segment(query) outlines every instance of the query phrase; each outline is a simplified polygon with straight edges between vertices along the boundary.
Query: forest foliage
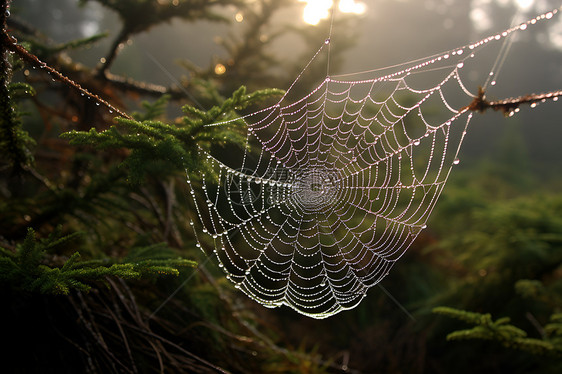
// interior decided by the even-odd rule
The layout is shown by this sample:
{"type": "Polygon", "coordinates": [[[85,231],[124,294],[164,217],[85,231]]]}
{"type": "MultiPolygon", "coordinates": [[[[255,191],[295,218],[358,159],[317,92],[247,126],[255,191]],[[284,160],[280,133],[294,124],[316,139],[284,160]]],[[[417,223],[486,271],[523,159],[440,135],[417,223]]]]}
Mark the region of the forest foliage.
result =
{"type": "MultiPolygon", "coordinates": [[[[549,176],[547,183],[529,171],[523,147],[513,142],[499,148],[501,164],[482,164],[458,171],[446,189],[430,225],[383,284],[386,290],[410,313],[410,318],[383,292],[374,288],[360,306],[324,321],[312,321],[287,310],[267,310],[240,295],[205,254],[201,254],[189,225],[186,172],[194,182],[202,174],[200,158],[209,149],[244,146],[243,121],[231,121],[227,127],[204,125],[235,119],[284,93],[276,87],[287,87],[291,79],[268,67],[279,59],[268,49],[274,37],[260,40],[260,31],[270,29],[273,16],[294,3],[288,0],[226,0],[200,1],[88,0],[79,4],[94,2],[117,14],[122,24],[118,35],[100,34],[59,44],[17,17],[16,3],[1,2],[2,46],[0,61],[0,291],[5,305],[0,315],[3,326],[11,326],[3,367],[12,372],[259,372],[270,373],[467,372],[482,371],[553,373],[562,371],[562,201],[559,176],[549,176]],[[171,20],[229,23],[224,9],[244,12],[248,23],[240,36],[221,41],[227,57],[201,68],[185,61],[186,78],[168,87],[115,75],[110,68],[129,39],[171,20]],[[94,67],[75,62],[71,53],[110,38],[108,51],[94,67]],[[217,62],[229,66],[224,75],[213,72],[217,62]]],[[[277,30],[272,36],[294,31],[310,44],[331,25],[322,23],[317,29],[277,30]]],[[[302,60],[284,70],[296,73],[302,60]]],[[[315,76],[304,76],[303,82],[314,82],[315,76]]],[[[335,67],[341,56],[334,52],[335,67]]],[[[502,141],[514,139],[510,132],[502,141]]]]}

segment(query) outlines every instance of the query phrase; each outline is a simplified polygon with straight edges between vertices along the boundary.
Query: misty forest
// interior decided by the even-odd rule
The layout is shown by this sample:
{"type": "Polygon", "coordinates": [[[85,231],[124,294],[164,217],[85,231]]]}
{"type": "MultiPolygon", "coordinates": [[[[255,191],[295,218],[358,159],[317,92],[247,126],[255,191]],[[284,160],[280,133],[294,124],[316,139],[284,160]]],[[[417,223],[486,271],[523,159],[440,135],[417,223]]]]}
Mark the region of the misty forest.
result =
{"type": "Polygon", "coordinates": [[[0,65],[0,284],[2,337],[1,372],[13,373],[562,373],[562,125],[562,6],[555,0],[1,0],[0,17],[2,28],[0,65]]]}

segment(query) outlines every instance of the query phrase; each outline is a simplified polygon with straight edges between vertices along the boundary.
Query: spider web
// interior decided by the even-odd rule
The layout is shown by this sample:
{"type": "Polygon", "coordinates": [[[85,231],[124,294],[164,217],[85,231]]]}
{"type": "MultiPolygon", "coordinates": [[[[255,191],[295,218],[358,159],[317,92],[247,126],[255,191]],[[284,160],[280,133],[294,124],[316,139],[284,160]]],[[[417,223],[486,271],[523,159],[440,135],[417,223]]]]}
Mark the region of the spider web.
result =
{"type": "MultiPolygon", "coordinates": [[[[458,164],[458,153],[473,113],[466,104],[476,97],[463,82],[463,69],[484,46],[504,38],[544,19],[549,19],[559,11],[554,10],[500,33],[463,47],[392,68],[338,76],[327,76],[314,90],[295,102],[289,102],[286,95],[274,105],[242,117],[247,125],[246,146],[242,149],[219,151],[204,155],[209,168],[215,171],[197,181],[188,179],[195,213],[191,222],[199,247],[212,249],[229,281],[251,298],[267,307],[286,305],[305,315],[316,318],[324,318],[357,305],[371,287],[380,282],[423,230],[454,165],[458,164]]],[[[328,38],[310,62],[326,50],[329,43],[328,38]]],[[[301,73],[287,92],[293,91],[301,73]]],[[[213,125],[228,126],[233,122],[223,122],[213,125]]]]}

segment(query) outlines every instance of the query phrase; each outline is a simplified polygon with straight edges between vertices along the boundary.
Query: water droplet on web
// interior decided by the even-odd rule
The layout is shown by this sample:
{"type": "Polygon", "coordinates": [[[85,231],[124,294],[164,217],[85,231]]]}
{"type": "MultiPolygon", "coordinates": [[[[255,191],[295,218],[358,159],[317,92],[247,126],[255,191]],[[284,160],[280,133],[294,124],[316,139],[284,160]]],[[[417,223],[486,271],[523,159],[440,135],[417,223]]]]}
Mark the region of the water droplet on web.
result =
{"type": "Polygon", "coordinates": [[[454,165],[458,165],[460,162],[460,161],[458,158],[454,160],[453,163],[454,165]]]}
{"type": "Polygon", "coordinates": [[[415,140],[413,144],[416,146],[420,145],[421,143],[422,142],[418,139],[419,140],[415,140]]]}

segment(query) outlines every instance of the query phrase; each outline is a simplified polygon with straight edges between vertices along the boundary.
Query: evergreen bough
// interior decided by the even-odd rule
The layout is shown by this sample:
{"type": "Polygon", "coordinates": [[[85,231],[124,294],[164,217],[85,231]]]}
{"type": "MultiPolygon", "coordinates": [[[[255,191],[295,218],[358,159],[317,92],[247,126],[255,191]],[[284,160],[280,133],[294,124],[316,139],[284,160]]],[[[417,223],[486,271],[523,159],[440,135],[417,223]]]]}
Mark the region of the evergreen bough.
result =
{"type": "Polygon", "coordinates": [[[544,327],[545,334],[543,339],[530,338],[525,331],[509,323],[511,318],[505,316],[494,321],[489,313],[484,314],[447,307],[435,307],[432,312],[439,314],[466,322],[475,326],[469,329],[458,330],[447,334],[447,340],[465,340],[472,339],[496,341],[507,347],[527,351],[533,354],[540,355],[549,355],[562,356],[562,313],[556,313],[551,315],[549,324],[544,327]]]}
{"type": "Polygon", "coordinates": [[[125,279],[140,279],[149,276],[179,276],[180,269],[197,266],[195,262],[179,258],[156,259],[151,258],[133,262],[116,263],[112,260],[99,260],[81,261],[79,252],[74,252],[60,267],[48,265],[49,261],[48,257],[51,251],[76,239],[81,233],[74,233],[62,236],[57,232],[42,240],[37,240],[34,230],[30,228],[24,241],[16,247],[15,253],[0,246],[0,282],[5,283],[28,292],[38,292],[44,294],[68,294],[71,290],[90,291],[92,282],[102,281],[109,276],[119,277],[125,279]]]}
{"type": "Polygon", "coordinates": [[[145,114],[134,114],[135,119],[116,118],[118,125],[101,132],[94,128],[87,131],[72,131],[62,134],[63,138],[69,139],[73,145],[89,145],[101,148],[125,148],[131,151],[123,163],[127,168],[130,183],[136,184],[143,180],[146,174],[158,174],[169,175],[179,171],[201,171],[203,153],[199,150],[209,151],[213,146],[224,146],[228,144],[242,145],[246,138],[240,128],[244,125],[242,120],[216,126],[206,126],[219,122],[235,119],[238,111],[269,97],[280,95],[283,91],[276,89],[259,90],[251,94],[246,94],[246,88],[242,86],[220,105],[206,111],[187,105],[182,107],[184,114],[178,126],[152,120],[163,113],[168,97],[164,96],[152,104],[144,102],[145,114]]]}

